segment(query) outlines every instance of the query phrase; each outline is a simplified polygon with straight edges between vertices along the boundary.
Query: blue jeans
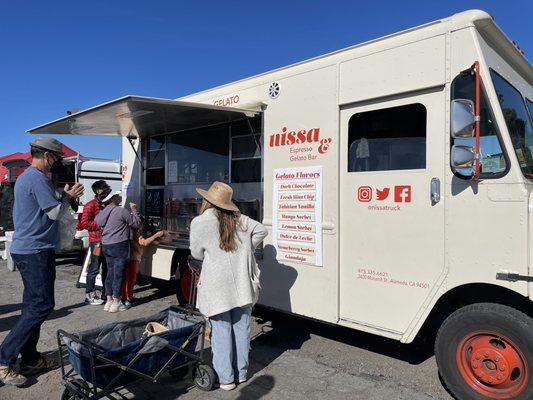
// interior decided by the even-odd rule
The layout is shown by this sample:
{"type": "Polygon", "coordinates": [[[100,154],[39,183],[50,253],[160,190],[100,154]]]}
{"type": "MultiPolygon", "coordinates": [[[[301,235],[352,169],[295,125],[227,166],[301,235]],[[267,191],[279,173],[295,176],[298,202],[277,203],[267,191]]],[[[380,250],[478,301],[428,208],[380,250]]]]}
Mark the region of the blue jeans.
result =
{"type": "Polygon", "coordinates": [[[106,260],[104,255],[96,256],[92,254],[96,243],[90,243],[90,252],[91,252],[89,265],[87,269],[86,284],[86,293],[90,293],[95,291],[95,284],[96,278],[100,270],[100,264],[102,268],[101,277],[103,286],[102,289],[102,297],[106,296],[105,295],[105,282],[107,275],[107,265],[106,260]]]}
{"type": "Polygon", "coordinates": [[[248,359],[250,338],[251,307],[244,307],[240,308],[235,308],[229,311],[210,317],[210,321],[212,330],[211,341],[211,347],[213,355],[213,366],[218,375],[220,384],[229,384],[235,382],[235,375],[237,375],[239,380],[243,380],[247,378],[248,367],[249,363],[248,359]]]}
{"type": "Polygon", "coordinates": [[[107,244],[102,246],[107,263],[107,276],[105,280],[106,295],[117,298],[121,297],[123,281],[124,281],[124,272],[129,260],[129,241],[125,241],[114,244],[107,244]]]}
{"type": "Polygon", "coordinates": [[[55,305],[54,294],[54,286],[56,275],[55,252],[51,250],[45,250],[37,253],[24,255],[16,254],[11,254],[14,263],[21,275],[24,288],[23,294],[22,315],[3,342],[0,347],[0,365],[14,365],[20,353],[22,363],[26,365],[34,365],[41,357],[37,349],[37,345],[40,335],[40,327],[53,310],[55,305]]]}

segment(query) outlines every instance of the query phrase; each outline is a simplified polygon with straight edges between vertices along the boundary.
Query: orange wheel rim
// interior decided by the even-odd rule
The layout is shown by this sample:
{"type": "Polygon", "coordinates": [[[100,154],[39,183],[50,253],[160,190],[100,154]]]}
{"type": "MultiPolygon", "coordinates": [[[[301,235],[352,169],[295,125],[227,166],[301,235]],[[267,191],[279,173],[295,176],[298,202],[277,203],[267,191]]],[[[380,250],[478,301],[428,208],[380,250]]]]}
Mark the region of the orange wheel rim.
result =
{"type": "Polygon", "coordinates": [[[470,387],[482,395],[495,399],[508,399],[523,393],[529,381],[529,372],[526,358],[518,346],[505,336],[494,332],[477,332],[468,335],[460,341],[456,354],[456,361],[460,374],[470,387]]]}

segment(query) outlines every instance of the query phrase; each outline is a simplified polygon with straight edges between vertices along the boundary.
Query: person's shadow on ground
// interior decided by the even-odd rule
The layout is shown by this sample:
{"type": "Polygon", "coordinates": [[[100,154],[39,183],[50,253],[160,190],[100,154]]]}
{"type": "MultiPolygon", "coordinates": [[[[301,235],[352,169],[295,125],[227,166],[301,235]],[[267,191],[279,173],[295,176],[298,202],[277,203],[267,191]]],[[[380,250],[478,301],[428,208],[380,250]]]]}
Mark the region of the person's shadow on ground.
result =
{"type": "Polygon", "coordinates": [[[277,260],[277,251],[275,247],[271,245],[266,245],[263,250],[263,261],[261,266],[260,283],[262,288],[260,296],[259,303],[263,304],[267,304],[271,307],[289,312],[292,312],[292,307],[290,291],[298,276],[298,271],[294,268],[282,263],[277,260]]]}
{"type": "Polygon", "coordinates": [[[20,303],[15,303],[13,304],[6,304],[0,305],[0,315],[9,313],[20,310],[22,308],[22,304],[20,303]]]}
{"type": "MultiPolygon", "coordinates": [[[[260,372],[266,368],[284,353],[289,350],[298,350],[310,338],[311,334],[405,361],[411,364],[420,364],[433,355],[431,340],[426,341],[419,339],[411,344],[402,344],[397,341],[336,325],[332,325],[260,307],[256,307],[253,314],[258,318],[257,323],[261,325],[261,332],[251,339],[250,367],[249,374],[251,379],[249,384],[252,385],[253,377],[261,378],[260,372]]],[[[292,312],[290,291],[299,273],[293,268],[277,261],[276,249],[269,245],[265,247],[265,259],[269,260],[269,264],[263,267],[261,273],[261,283],[263,290],[261,297],[264,303],[277,309],[292,312]]],[[[274,378],[268,382],[274,385],[274,378]]],[[[258,397],[249,397],[253,399],[258,397]]]]}
{"type": "MultiPolygon", "coordinates": [[[[258,318],[257,322],[261,327],[261,332],[252,337],[250,343],[251,349],[250,356],[249,379],[247,384],[240,392],[238,399],[258,399],[270,392],[275,385],[275,378],[270,375],[259,375],[259,373],[287,351],[300,349],[303,344],[310,338],[309,332],[297,328],[283,319],[271,318],[272,312],[257,306],[254,310],[254,316],[258,318]]],[[[277,251],[273,245],[266,245],[263,251],[265,261],[261,268],[260,282],[262,287],[260,301],[284,311],[292,311],[290,291],[298,276],[297,269],[277,261],[277,251]]]]}
{"type": "Polygon", "coordinates": [[[137,306],[143,304],[148,303],[152,301],[157,300],[173,295],[175,296],[176,289],[175,289],[174,285],[164,282],[161,284],[152,284],[144,286],[140,286],[135,289],[134,292],[137,296],[135,297],[134,301],[134,305],[137,306]],[[152,288],[153,292],[146,296],[141,297],[137,295],[152,288]]]}
{"type": "Polygon", "coordinates": [[[271,375],[262,375],[251,380],[244,386],[239,391],[238,398],[237,396],[236,400],[258,400],[262,398],[268,394],[272,390],[275,385],[275,378],[271,375]]]}
{"type": "MultiPolygon", "coordinates": [[[[62,318],[72,313],[75,309],[86,306],[85,302],[81,302],[81,303],[70,305],[54,310],[46,320],[46,321],[58,319],[62,318]]],[[[21,316],[19,314],[3,318],[0,318],[0,333],[10,331],[16,323],[21,316]]],[[[15,308],[11,311],[5,311],[6,313],[18,310],[15,308]]],[[[22,305],[20,303],[18,309],[20,309],[22,305]]]]}

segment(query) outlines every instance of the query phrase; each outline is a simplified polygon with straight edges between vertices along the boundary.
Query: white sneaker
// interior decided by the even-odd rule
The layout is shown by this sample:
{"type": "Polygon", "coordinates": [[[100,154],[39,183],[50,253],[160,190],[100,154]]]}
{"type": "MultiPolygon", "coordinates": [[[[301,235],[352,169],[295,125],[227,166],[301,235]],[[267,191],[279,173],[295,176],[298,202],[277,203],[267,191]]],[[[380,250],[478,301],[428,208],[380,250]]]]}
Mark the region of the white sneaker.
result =
{"type": "Polygon", "coordinates": [[[95,292],[91,292],[86,294],[86,298],[85,302],[90,305],[100,305],[104,303],[105,302],[101,299],[97,297],[96,298],[95,292]]]}
{"type": "Polygon", "coordinates": [[[115,313],[119,311],[120,311],[121,301],[120,299],[114,298],[109,308],[109,312],[111,313],[115,313]]]}
{"type": "Polygon", "coordinates": [[[230,391],[235,389],[236,388],[236,384],[234,383],[230,383],[232,384],[220,384],[220,389],[227,391],[230,391]]]}
{"type": "Polygon", "coordinates": [[[131,302],[130,302],[127,300],[123,301],[121,301],[121,303],[119,307],[119,311],[125,311],[132,307],[131,302]]]}
{"type": "Polygon", "coordinates": [[[27,378],[17,372],[12,366],[8,366],[0,365],[0,382],[6,385],[21,387],[25,386],[27,383],[27,378]]]}
{"type": "Polygon", "coordinates": [[[108,300],[105,304],[103,309],[105,312],[109,312],[110,310],[111,305],[113,304],[113,300],[108,300]]]}

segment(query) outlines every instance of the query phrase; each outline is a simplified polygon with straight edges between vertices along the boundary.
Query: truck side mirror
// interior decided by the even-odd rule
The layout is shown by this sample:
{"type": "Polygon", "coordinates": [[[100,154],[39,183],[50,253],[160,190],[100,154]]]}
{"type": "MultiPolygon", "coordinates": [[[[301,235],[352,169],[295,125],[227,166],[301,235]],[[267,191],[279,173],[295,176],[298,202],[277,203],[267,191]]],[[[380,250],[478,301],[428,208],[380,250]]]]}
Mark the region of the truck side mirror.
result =
{"type": "Polygon", "coordinates": [[[451,136],[455,139],[470,138],[474,136],[475,113],[474,102],[467,99],[454,99],[451,104],[451,136]]]}
{"type": "Polygon", "coordinates": [[[469,168],[473,167],[475,160],[475,149],[470,146],[458,145],[454,145],[451,150],[451,164],[453,168],[469,168]]]}

